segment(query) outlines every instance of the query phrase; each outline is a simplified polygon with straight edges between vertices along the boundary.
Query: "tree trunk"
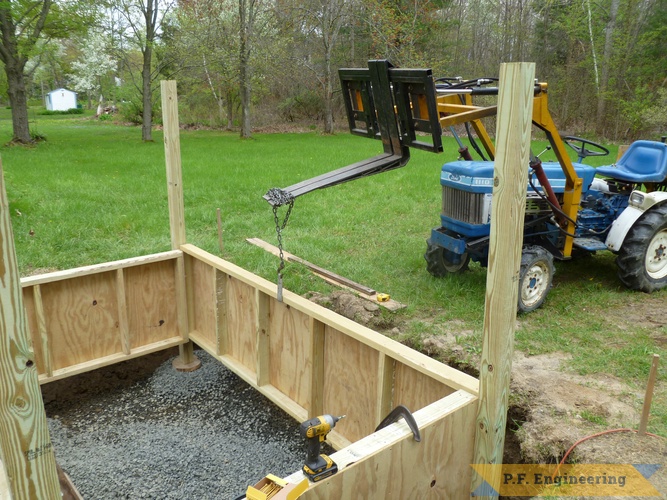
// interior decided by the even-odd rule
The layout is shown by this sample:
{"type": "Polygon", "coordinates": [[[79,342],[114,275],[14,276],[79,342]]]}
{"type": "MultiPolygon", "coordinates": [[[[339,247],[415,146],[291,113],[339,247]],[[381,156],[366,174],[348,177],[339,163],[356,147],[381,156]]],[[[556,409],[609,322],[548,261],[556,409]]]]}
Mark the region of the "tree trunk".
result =
{"type": "Polygon", "coordinates": [[[27,98],[23,69],[23,65],[18,63],[4,65],[7,78],[9,102],[11,107],[13,131],[13,141],[26,144],[32,142],[32,139],[29,128],[27,98]]]}
{"type": "Polygon", "coordinates": [[[152,43],[147,43],[143,56],[142,83],[143,103],[142,126],[142,140],[147,142],[152,141],[152,97],[151,74],[152,43]]]}
{"type": "Polygon", "coordinates": [[[250,37],[251,23],[253,18],[252,13],[253,0],[249,0],[250,6],[249,5],[250,12],[247,11],[247,4],[246,0],[239,0],[240,32],[239,71],[240,85],[241,111],[241,130],[240,134],[241,138],[252,138],[250,111],[251,89],[250,62],[250,37]]]}
{"type": "Polygon", "coordinates": [[[607,98],[606,93],[608,89],[609,77],[609,71],[611,63],[613,48],[613,39],[616,26],[617,15],[619,6],[619,0],[612,0],[610,8],[610,13],[608,22],[605,29],[605,42],[604,51],[602,59],[600,79],[597,107],[597,116],[598,132],[604,133],[604,129],[607,98]]]}
{"type": "Polygon", "coordinates": [[[227,118],[227,123],[226,130],[231,131],[233,128],[233,122],[234,104],[233,95],[231,91],[227,92],[226,102],[227,114],[226,112],[227,118]]]}
{"type": "Polygon", "coordinates": [[[325,97],[324,130],[324,134],[334,134],[333,106],[333,90],[331,64],[331,54],[329,49],[327,48],[325,56],[325,73],[324,77],[325,97]]]}

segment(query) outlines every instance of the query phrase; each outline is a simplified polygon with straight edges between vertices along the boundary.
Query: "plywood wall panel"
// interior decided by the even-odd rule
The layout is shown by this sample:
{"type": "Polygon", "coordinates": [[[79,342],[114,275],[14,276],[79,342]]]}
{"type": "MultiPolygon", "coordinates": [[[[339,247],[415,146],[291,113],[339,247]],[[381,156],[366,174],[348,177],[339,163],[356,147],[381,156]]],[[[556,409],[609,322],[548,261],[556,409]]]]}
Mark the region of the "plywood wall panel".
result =
{"type": "Polygon", "coordinates": [[[405,405],[412,413],[454,392],[452,388],[436,381],[432,378],[413,369],[400,362],[395,363],[393,406],[405,405]]]}
{"type": "Polygon", "coordinates": [[[255,372],[256,368],[256,309],[255,288],[237,279],[230,277],[227,281],[227,292],[226,296],[228,301],[227,312],[227,332],[228,336],[227,347],[227,354],[239,361],[247,368],[255,372]]]}
{"type": "Polygon", "coordinates": [[[378,392],[378,360],[377,351],[366,345],[328,326],[325,329],[324,372],[324,389],[323,412],[341,415],[345,413],[348,417],[337,425],[336,430],[350,441],[355,441],[373,432],[378,392]]]}
{"type": "Polygon", "coordinates": [[[52,356],[52,368],[56,370],[117,353],[122,352],[118,323],[118,307],[115,287],[116,281],[115,272],[106,272],[98,274],[80,277],[64,281],[58,281],[40,285],[44,310],[45,323],[48,331],[52,356]]]}
{"type": "Polygon", "coordinates": [[[305,500],[358,499],[368,500],[407,499],[421,500],[462,499],[470,498],[471,462],[473,455],[476,406],[474,402],[420,428],[422,442],[417,442],[410,436],[350,465],[334,476],[314,485],[301,496],[305,500]]]}
{"type": "Polygon", "coordinates": [[[176,298],[174,261],[164,261],[124,269],[129,329],[131,340],[131,347],[135,348],[171,338],[179,335],[176,298]]]}
{"type": "Polygon", "coordinates": [[[187,276],[187,280],[192,279],[194,316],[194,329],[201,333],[205,338],[213,343],[217,343],[216,334],[216,300],[215,277],[216,269],[198,260],[189,258],[188,268],[193,276],[187,276]]]}
{"type": "Polygon", "coordinates": [[[270,383],[301,406],[308,408],[309,401],[310,376],[312,365],[310,358],[310,354],[312,338],[309,329],[310,320],[309,316],[289,306],[275,300],[271,300],[270,361],[270,383]]]}

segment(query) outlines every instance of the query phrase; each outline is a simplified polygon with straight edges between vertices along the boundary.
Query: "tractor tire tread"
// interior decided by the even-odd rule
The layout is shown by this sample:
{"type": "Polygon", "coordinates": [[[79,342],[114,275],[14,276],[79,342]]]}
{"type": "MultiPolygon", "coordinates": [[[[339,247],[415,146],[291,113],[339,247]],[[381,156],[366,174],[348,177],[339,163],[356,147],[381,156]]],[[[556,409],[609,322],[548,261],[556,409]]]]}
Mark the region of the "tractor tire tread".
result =
{"type": "Polygon", "coordinates": [[[651,293],[667,286],[667,277],[659,280],[653,280],[646,274],[645,261],[647,246],[657,231],[667,227],[667,204],[649,210],[641,217],[629,231],[617,256],[616,263],[618,270],[618,276],[621,282],[630,289],[651,293]]]}

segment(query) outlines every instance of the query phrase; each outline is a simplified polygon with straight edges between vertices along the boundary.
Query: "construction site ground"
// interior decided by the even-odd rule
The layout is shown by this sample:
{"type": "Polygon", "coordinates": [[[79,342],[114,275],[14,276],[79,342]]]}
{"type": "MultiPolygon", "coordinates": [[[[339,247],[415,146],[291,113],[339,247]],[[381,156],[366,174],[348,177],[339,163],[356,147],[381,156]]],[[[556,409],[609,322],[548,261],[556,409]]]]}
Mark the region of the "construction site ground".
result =
{"type": "MultiPolygon", "coordinates": [[[[631,388],[618,378],[603,373],[581,376],[568,367],[569,356],[559,352],[530,356],[515,350],[513,362],[510,401],[504,463],[558,463],[571,445],[581,438],[611,429],[638,427],[644,396],[644,388],[631,388]]],[[[641,437],[633,433],[613,433],[590,439],[577,446],[568,458],[568,462],[590,463],[649,464],[667,464],[667,439],[648,436],[641,437]]],[[[440,335],[423,338],[417,346],[413,338],[406,338],[406,342],[435,358],[477,376],[480,359],[479,351],[464,350],[462,339],[473,334],[472,330],[465,330],[461,322],[453,321],[444,326],[440,335]]],[[[327,296],[315,295],[310,299],[332,308],[337,312],[400,340],[408,325],[399,320],[390,324],[377,306],[347,292],[337,291],[327,296]]],[[[607,311],[607,321],[615,327],[631,329],[641,324],[653,327],[658,330],[667,323],[667,318],[664,314],[664,296],[644,296],[639,304],[607,311]]],[[[667,499],[667,467],[663,466],[649,480],[667,499]]],[[[664,391],[662,383],[657,382],[655,393],[664,391]]],[[[667,335],[656,333],[662,342],[667,342],[667,335]]],[[[517,327],[530,316],[519,316],[517,327]]],[[[429,318],[412,318],[408,321],[429,321],[429,318]]]]}
{"type": "MultiPolygon", "coordinates": [[[[172,349],[43,386],[43,394],[57,459],[85,498],[234,498],[266,473],[286,475],[300,468],[305,450],[296,422],[202,351],[197,351],[204,364],[197,373],[177,373],[170,364],[177,351],[172,349]]],[[[613,376],[603,374],[581,376],[568,367],[568,356],[560,352],[530,356],[515,350],[504,462],[508,463],[557,463],[576,440],[605,430],[638,426],[644,394],[642,388],[632,388],[613,376]]],[[[578,445],[568,459],[583,463],[667,464],[667,440],[623,432],[595,437],[578,445]]],[[[400,341],[408,325],[401,315],[387,317],[377,305],[343,290],[326,295],[312,294],[310,299],[400,341]]],[[[440,335],[421,339],[417,347],[429,355],[477,376],[480,354],[462,350],[461,339],[474,333],[455,320],[445,325],[440,335]]],[[[657,311],[659,297],[647,297],[641,308],[609,311],[609,321],[622,328],[631,328],[639,322],[667,322],[657,311]]],[[[661,467],[649,480],[667,498],[667,467],[661,467]]],[[[659,382],[655,392],[664,390],[659,382]]]]}

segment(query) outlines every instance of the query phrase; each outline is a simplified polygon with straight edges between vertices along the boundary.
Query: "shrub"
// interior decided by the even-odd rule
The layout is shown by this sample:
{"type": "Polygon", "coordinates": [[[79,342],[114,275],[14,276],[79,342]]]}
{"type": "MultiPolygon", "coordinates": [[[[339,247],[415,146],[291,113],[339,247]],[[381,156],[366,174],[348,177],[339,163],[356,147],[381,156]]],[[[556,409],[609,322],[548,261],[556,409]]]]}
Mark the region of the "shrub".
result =
{"type": "Polygon", "coordinates": [[[122,102],[119,106],[119,114],[123,121],[135,124],[142,124],[142,108],[136,103],[132,101],[128,101],[126,102],[122,102]]]}
{"type": "Polygon", "coordinates": [[[84,110],[81,108],[71,108],[67,110],[42,110],[37,113],[40,115],[58,115],[79,114],[83,114],[84,110]]]}

